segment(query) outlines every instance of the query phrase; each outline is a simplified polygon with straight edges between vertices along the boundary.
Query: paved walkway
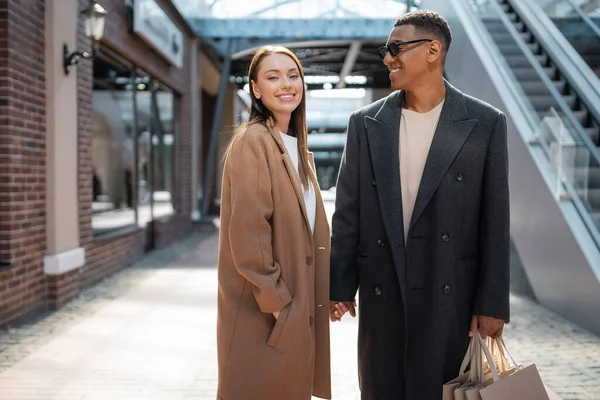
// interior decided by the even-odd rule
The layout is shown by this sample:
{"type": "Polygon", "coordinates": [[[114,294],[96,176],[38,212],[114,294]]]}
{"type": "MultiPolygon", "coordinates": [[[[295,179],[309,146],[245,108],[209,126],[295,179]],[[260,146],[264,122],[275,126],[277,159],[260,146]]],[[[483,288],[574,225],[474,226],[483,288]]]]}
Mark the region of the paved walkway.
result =
{"type": "MultiPolygon", "coordinates": [[[[0,332],[0,400],[211,400],[215,398],[216,376],[215,323],[216,315],[216,259],[217,237],[195,235],[169,248],[155,252],[141,262],[83,292],[79,298],[61,309],[30,324],[0,332]]],[[[566,399],[600,399],[600,339],[580,329],[523,297],[512,296],[513,320],[506,330],[506,342],[521,363],[535,361],[545,382],[566,399]]],[[[334,399],[359,400],[356,373],[356,320],[348,319],[332,325],[332,364],[334,379],[334,399]]]]}

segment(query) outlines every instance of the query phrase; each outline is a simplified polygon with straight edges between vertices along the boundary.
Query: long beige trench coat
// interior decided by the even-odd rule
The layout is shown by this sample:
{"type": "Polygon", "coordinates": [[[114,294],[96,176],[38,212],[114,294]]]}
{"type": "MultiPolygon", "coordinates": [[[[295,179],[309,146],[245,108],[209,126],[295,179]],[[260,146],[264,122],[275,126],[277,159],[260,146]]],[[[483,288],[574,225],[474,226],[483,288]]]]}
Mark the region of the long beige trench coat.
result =
{"type": "Polygon", "coordinates": [[[331,399],[329,324],[328,308],[329,300],[329,275],[330,231],[314,170],[314,160],[310,154],[312,169],[309,176],[315,189],[317,203],[314,234],[310,230],[300,179],[280,136],[255,123],[235,138],[225,165],[223,178],[218,269],[219,288],[217,333],[219,372],[218,398],[226,400],[310,400],[311,395],[331,399]],[[280,312],[278,320],[273,316],[273,312],[280,312]]]}

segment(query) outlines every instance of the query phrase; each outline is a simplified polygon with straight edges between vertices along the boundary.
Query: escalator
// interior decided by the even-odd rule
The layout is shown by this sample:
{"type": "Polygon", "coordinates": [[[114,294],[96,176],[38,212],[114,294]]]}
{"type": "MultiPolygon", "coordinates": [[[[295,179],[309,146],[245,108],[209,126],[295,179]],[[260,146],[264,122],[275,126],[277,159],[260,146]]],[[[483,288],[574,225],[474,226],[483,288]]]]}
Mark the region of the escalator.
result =
{"type": "Polygon", "coordinates": [[[507,115],[509,155],[511,206],[511,238],[537,300],[550,309],[600,336],[600,77],[600,0],[422,0],[420,8],[438,11],[448,19],[453,33],[453,42],[445,65],[445,76],[456,87],[499,108],[507,115]]]}
{"type": "MultiPolygon", "coordinates": [[[[502,19],[494,18],[482,18],[485,26],[508,63],[540,120],[549,114],[549,109],[561,110],[560,100],[553,96],[553,88],[563,101],[568,110],[562,110],[565,120],[570,122],[574,131],[579,130],[589,138],[589,145],[594,147],[590,151],[589,165],[577,165],[589,175],[585,186],[586,192],[583,197],[595,223],[600,227],[600,153],[597,149],[600,145],[600,104],[587,104],[552,59],[549,53],[535,36],[513,4],[520,0],[498,0],[499,5],[514,28],[535,58],[535,62],[541,67],[548,80],[541,77],[528,59],[502,19]],[[569,111],[572,111],[573,118],[569,118],[569,111]],[[550,80],[552,88],[547,86],[550,80]]],[[[570,1],[542,0],[534,0],[542,9],[550,13],[551,20],[592,70],[600,71],[600,27],[595,26],[597,32],[589,27],[573,9],[570,1]],[[566,5],[562,12],[557,6],[561,4],[566,5]]]]}

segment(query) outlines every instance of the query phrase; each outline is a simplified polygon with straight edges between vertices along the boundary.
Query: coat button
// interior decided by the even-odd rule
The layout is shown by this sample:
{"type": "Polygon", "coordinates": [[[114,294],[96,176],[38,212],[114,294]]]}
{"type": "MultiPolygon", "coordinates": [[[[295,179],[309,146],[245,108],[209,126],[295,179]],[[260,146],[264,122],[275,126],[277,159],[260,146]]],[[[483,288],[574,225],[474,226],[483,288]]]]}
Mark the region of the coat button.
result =
{"type": "Polygon", "coordinates": [[[311,256],[307,256],[306,259],[306,264],[308,265],[312,265],[313,261],[313,257],[311,256]]]}
{"type": "Polygon", "coordinates": [[[450,239],[450,238],[449,234],[445,233],[443,234],[442,234],[441,238],[444,242],[448,242],[450,239]]]}
{"type": "Polygon", "coordinates": [[[381,247],[385,245],[385,242],[381,239],[380,238],[377,242],[378,246],[382,246],[381,247]]]}
{"type": "Polygon", "coordinates": [[[451,291],[451,286],[449,285],[445,285],[443,289],[444,294],[448,295],[451,291]]]}
{"type": "Polygon", "coordinates": [[[373,290],[373,293],[377,296],[381,295],[382,291],[380,286],[375,286],[373,290]]]}
{"type": "Polygon", "coordinates": [[[309,319],[309,325],[312,327],[314,323],[314,319],[313,316],[310,316],[309,319]]]}
{"type": "Polygon", "coordinates": [[[455,175],[455,179],[460,182],[461,180],[462,182],[464,178],[462,173],[456,173],[455,175]]]}

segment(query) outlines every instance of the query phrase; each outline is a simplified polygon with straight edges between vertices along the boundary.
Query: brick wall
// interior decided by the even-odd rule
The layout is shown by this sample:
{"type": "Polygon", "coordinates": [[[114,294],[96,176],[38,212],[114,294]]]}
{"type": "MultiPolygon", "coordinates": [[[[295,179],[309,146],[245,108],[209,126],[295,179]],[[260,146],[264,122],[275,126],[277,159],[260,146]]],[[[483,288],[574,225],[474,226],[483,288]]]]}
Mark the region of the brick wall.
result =
{"type": "Polygon", "coordinates": [[[44,33],[45,15],[43,0],[0,0],[0,262],[3,269],[0,273],[0,325],[17,318],[30,311],[45,308],[46,292],[46,280],[43,270],[43,260],[46,247],[45,214],[46,210],[45,199],[45,92],[44,33]]]}
{"type": "MultiPolygon", "coordinates": [[[[56,276],[44,276],[43,265],[46,248],[45,206],[45,100],[44,29],[45,13],[43,0],[0,0],[0,326],[36,310],[59,307],[79,293],[80,289],[130,265],[142,257],[147,246],[148,231],[140,230],[98,241],[94,239],[92,229],[92,100],[93,70],[91,60],[84,60],[70,72],[78,75],[78,173],[80,242],[86,253],[86,264],[80,269],[56,276]]],[[[180,96],[178,131],[176,150],[176,191],[174,199],[178,214],[168,219],[154,223],[155,245],[160,248],[191,233],[190,209],[191,123],[189,72],[189,50],[185,50],[185,69],[171,67],[139,38],[130,32],[131,13],[122,0],[99,0],[108,13],[104,44],[165,84],[180,96]]],[[[77,37],[77,49],[90,50],[89,40],[84,36],[83,22],[79,21],[77,37]]],[[[179,17],[172,13],[172,5],[166,0],[160,0],[168,14],[177,22],[179,17]]],[[[88,5],[88,0],[79,0],[80,10],[88,5]]]]}
{"type": "Polygon", "coordinates": [[[141,259],[144,254],[145,236],[143,231],[137,231],[132,233],[97,242],[92,242],[86,245],[86,264],[82,270],[80,284],[84,287],[95,283],[109,275],[119,271],[141,259]]]}

